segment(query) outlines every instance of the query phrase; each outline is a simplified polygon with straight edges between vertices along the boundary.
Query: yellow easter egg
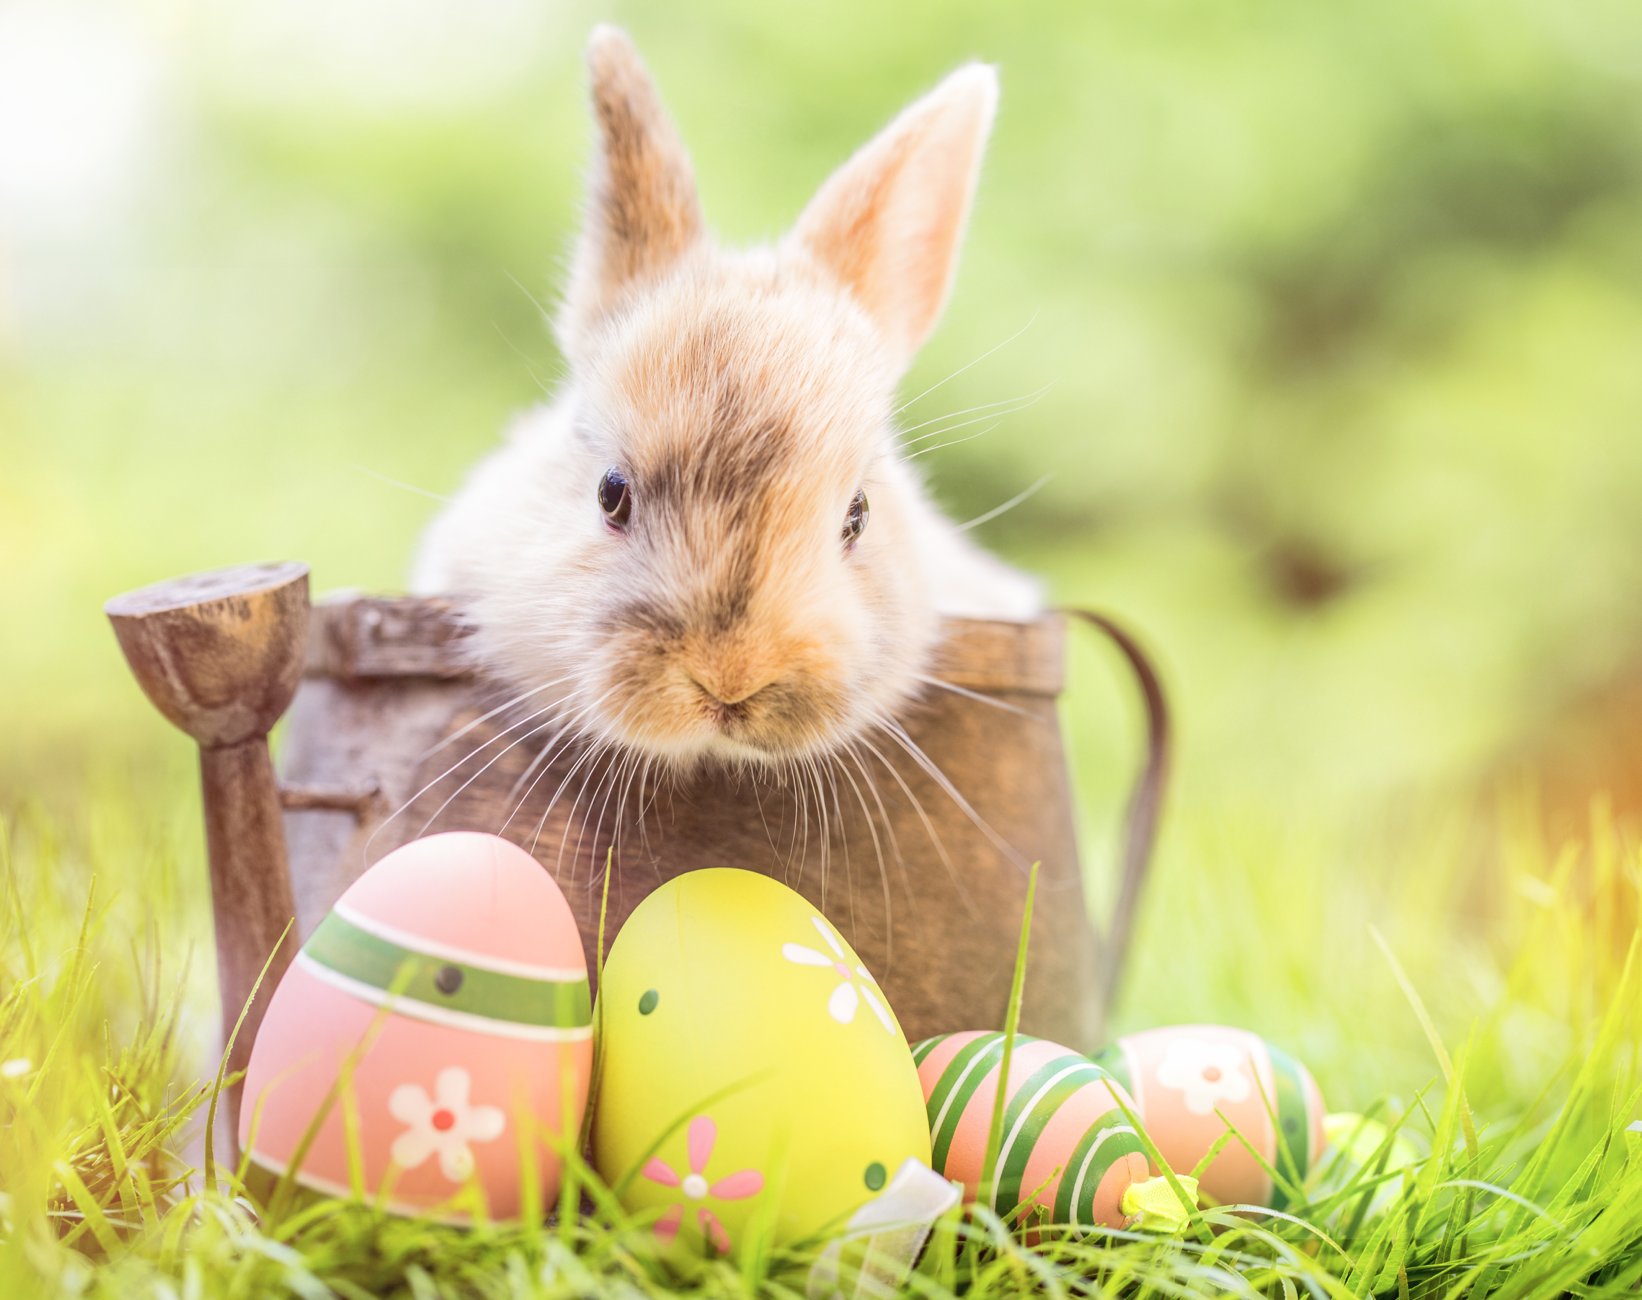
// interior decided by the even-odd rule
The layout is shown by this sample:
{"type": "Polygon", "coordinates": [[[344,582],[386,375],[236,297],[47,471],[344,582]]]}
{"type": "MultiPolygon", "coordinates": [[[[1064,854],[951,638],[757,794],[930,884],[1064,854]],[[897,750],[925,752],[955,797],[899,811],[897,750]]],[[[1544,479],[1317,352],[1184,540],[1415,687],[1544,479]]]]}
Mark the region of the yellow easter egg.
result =
{"type": "Polygon", "coordinates": [[[921,1088],[907,1041],[876,982],[836,928],[799,894],[770,878],[742,869],[707,869],[681,875],[647,896],[623,926],[606,960],[596,1015],[601,1053],[593,1133],[594,1165],[631,1211],[649,1212],[661,1241],[728,1251],[743,1242],[756,1214],[765,1214],[774,1239],[783,1243],[838,1226],[882,1189],[907,1157],[929,1163],[930,1143],[921,1088]]]}

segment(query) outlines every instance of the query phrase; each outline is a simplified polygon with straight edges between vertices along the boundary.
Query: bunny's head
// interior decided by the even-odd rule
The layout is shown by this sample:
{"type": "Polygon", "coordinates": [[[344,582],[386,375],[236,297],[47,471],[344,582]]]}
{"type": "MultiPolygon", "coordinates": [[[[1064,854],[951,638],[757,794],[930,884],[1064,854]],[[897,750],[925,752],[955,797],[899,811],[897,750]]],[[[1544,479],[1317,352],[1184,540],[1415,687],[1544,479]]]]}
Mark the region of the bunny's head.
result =
{"type": "Polygon", "coordinates": [[[917,692],[939,630],[931,566],[962,541],[934,511],[896,443],[895,385],[941,315],[997,97],[991,68],[964,66],[905,112],[830,178],[777,246],[723,251],[706,233],[689,159],[634,48],[619,29],[600,27],[588,52],[598,142],[585,221],[557,330],[573,374],[556,405],[523,421],[509,445],[488,461],[429,535],[420,583],[467,594],[489,664],[524,688],[540,687],[576,730],[685,768],[704,756],[773,765],[839,749],[917,692]]]}

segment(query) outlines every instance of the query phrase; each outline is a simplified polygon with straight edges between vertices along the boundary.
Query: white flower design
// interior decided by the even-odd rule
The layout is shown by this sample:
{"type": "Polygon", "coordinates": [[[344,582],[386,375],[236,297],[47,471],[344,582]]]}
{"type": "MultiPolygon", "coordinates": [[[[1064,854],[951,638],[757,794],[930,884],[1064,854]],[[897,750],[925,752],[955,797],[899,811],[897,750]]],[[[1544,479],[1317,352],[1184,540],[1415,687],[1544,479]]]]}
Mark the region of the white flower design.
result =
{"type": "Polygon", "coordinates": [[[1240,1102],[1249,1095],[1251,1083],[1243,1068],[1248,1059],[1246,1052],[1230,1044],[1211,1044],[1200,1039],[1181,1037],[1169,1043],[1164,1061],[1158,1067],[1156,1078],[1161,1086],[1183,1091],[1186,1109],[1194,1115],[1208,1115],[1221,1101],[1240,1102]]]}
{"type": "Polygon", "coordinates": [[[458,1183],[467,1179],[475,1168],[470,1142],[490,1142],[501,1135],[505,1127],[505,1115],[498,1106],[470,1105],[471,1078],[466,1068],[451,1065],[438,1073],[432,1098],[420,1084],[402,1083],[390,1094],[388,1108],[393,1117],[410,1126],[392,1143],[391,1156],[395,1163],[407,1170],[421,1166],[432,1154],[438,1154],[440,1170],[446,1179],[458,1183]]]}
{"type": "Polygon", "coordinates": [[[819,916],[812,915],[812,922],[833,955],[794,943],[785,943],[782,948],[783,957],[794,964],[831,969],[844,981],[835,987],[827,1002],[828,1013],[839,1023],[847,1025],[853,1022],[860,1003],[864,999],[887,1033],[895,1033],[894,1021],[876,991],[876,982],[864,965],[857,964],[853,972],[845,962],[845,951],[829,925],[819,916]]]}

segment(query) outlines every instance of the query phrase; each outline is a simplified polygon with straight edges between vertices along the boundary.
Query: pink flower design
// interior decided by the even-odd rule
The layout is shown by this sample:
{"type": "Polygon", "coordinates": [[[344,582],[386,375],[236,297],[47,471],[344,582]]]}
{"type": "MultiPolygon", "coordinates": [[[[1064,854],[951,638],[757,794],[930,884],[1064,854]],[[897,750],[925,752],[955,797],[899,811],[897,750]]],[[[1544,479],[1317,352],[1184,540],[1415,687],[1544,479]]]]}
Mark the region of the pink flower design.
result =
{"type": "MultiPolygon", "coordinates": [[[[689,1173],[681,1178],[667,1163],[658,1158],[649,1159],[642,1172],[644,1177],[663,1186],[680,1188],[686,1200],[672,1206],[655,1225],[655,1232],[663,1244],[671,1244],[675,1238],[690,1202],[741,1200],[758,1194],[764,1186],[763,1174],[753,1169],[742,1170],[709,1184],[704,1174],[716,1142],[717,1125],[710,1117],[698,1116],[691,1121],[687,1133],[689,1173]]],[[[705,1204],[695,1207],[702,1234],[722,1253],[730,1249],[729,1237],[719,1220],[705,1204]]]]}

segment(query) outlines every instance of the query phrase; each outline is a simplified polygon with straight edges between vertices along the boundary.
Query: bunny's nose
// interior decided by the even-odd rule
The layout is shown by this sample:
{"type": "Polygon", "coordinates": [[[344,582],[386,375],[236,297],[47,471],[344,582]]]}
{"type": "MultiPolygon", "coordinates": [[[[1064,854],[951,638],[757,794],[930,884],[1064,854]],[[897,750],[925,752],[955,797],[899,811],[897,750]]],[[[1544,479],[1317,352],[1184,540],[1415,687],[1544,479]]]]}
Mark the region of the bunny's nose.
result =
{"type": "Polygon", "coordinates": [[[690,675],[693,682],[708,696],[717,703],[728,706],[739,704],[755,695],[774,679],[768,676],[744,672],[740,673],[718,673],[696,669],[690,675]]]}
{"type": "Polygon", "coordinates": [[[772,661],[776,656],[760,653],[757,647],[734,643],[721,645],[705,646],[686,656],[683,666],[690,679],[712,702],[724,706],[735,706],[751,698],[780,676],[780,666],[772,661]]]}

